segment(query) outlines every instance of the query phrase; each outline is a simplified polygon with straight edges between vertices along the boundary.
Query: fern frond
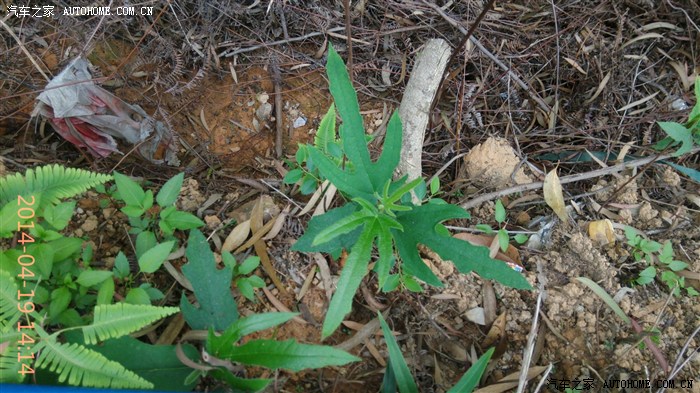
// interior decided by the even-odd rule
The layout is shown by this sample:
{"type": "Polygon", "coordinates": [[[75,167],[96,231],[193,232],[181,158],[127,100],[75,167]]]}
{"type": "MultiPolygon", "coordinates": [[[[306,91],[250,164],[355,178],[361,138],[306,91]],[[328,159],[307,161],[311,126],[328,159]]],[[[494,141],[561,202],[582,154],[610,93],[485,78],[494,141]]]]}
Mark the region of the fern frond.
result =
{"type": "Polygon", "coordinates": [[[5,332],[9,327],[13,327],[16,322],[18,321],[22,314],[17,306],[18,302],[17,300],[18,286],[10,273],[4,270],[0,270],[0,332],[5,332]]]}
{"type": "Polygon", "coordinates": [[[18,348],[16,344],[19,334],[14,332],[10,335],[3,334],[2,337],[1,342],[9,342],[9,343],[0,354],[0,383],[20,383],[24,380],[24,375],[19,373],[22,368],[22,363],[17,361],[18,357],[18,348]]]}
{"type": "Polygon", "coordinates": [[[111,180],[113,176],[74,168],[68,168],[55,164],[32,169],[28,169],[25,175],[15,174],[0,179],[0,207],[11,201],[17,201],[17,196],[22,195],[27,197],[41,195],[40,204],[34,208],[42,207],[52,203],[57,203],[60,198],[72,197],[85,191],[90,188],[111,180]]]}
{"type": "Polygon", "coordinates": [[[59,382],[66,382],[71,385],[78,386],[119,389],[153,389],[153,384],[127,369],[119,363],[111,361],[99,353],[76,343],[70,344],[59,343],[52,337],[46,336],[34,349],[43,348],[36,363],[36,367],[46,369],[59,375],[59,382]]]}
{"type": "Polygon", "coordinates": [[[94,344],[100,341],[111,338],[117,338],[136,331],[157,320],[176,313],[181,310],[176,307],[160,307],[148,305],[138,305],[123,303],[103,305],[96,306],[94,310],[94,319],[92,324],[82,328],[86,344],[94,344]]]}

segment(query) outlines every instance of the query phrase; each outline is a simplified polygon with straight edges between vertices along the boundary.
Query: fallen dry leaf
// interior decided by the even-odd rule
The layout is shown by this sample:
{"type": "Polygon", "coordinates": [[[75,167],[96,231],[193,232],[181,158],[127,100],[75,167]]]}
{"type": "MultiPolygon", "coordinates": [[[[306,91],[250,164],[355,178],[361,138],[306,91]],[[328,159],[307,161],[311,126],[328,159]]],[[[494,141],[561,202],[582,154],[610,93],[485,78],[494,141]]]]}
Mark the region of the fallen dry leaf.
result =
{"type": "Polygon", "coordinates": [[[251,224],[250,220],[246,220],[233,228],[227,237],[222,247],[222,251],[230,252],[240,246],[247,239],[250,234],[251,224]]]}
{"type": "Polygon", "coordinates": [[[507,313],[505,312],[498,316],[492,325],[484,340],[482,344],[483,347],[486,348],[490,346],[499,340],[505,334],[507,318],[506,317],[507,313]]]}
{"type": "MultiPolygon", "coordinates": [[[[454,235],[453,237],[462,240],[466,241],[473,245],[477,245],[481,246],[490,247],[495,239],[495,236],[482,235],[466,233],[462,232],[454,235]]],[[[516,247],[509,245],[505,253],[501,252],[500,247],[494,258],[506,262],[515,264],[522,267],[519,252],[516,247]]]]}
{"type": "MultiPolygon", "coordinates": [[[[504,377],[500,380],[493,384],[483,388],[474,391],[474,393],[500,393],[508,391],[513,388],[518,387],[519,375],[519,371],[510,374],[504,377]]],[[[527,374],[527,379],[530,380],[543,372],[548,368],[545,366],[535,366],[529,368],[527,374]]]]}
{"type": "Polygon", "coordinates": [[[566,210],[560,181],[555,169],[548,173],[545,178],[543,187],[545,203],[557,214],[561,221],[566,222],[567,218],[566,210]]]}
{"type": "Polygon", "coordinates": [[[612,222],[608,219],[599,220],[590,222],[588,230],[589,237],[597,244],[601,246],[612,244],[614,244],[616,239],[614,233],[612,222]]]}

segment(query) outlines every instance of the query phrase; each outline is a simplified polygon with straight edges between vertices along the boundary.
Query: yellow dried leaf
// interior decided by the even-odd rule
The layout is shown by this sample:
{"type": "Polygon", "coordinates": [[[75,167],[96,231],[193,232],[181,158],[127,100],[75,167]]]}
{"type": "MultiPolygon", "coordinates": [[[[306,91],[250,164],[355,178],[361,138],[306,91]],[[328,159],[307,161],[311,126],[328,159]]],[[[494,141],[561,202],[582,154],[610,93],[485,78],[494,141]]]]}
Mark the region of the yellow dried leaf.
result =
{"type": "Polygon", "coordinates": [[[240,246],[247,239],[250,234],[250,220],[247,220],[237,225],[231,232],[230,232],[225,241],[222,247],[222,251],[226,251],[230,252],[240,246]]]}
{"type": "Polygon", "coordinates": [[[612,222],[608,219],[599,220],[590,222],[588,232],[590,237],[596,244],[601,245],[605,245],[612,244],[616,241],[615,237],[612,222]]]}
{"type": "Polygon", "coordinates": [[[567,221],[567,215],[560,181],[555,169],[548,173],[545,178],[543,187],[545,203],[553,210],[562,221],[567,221]]]}

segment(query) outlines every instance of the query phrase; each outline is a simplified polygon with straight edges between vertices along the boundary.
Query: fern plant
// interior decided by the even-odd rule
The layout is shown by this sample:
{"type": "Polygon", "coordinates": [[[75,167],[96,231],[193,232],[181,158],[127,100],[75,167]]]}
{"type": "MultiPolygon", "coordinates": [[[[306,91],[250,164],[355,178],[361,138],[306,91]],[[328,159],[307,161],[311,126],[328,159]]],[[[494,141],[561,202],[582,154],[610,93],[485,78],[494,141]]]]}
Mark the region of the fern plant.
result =
{"type": "Polygon", "coordinates": [[[39,200],[39,207],[44,207],[49,204],[58,203],[61,198],[67,198],[75,196],[97,185],[102,184],[111,179],[113,176],[74,168],[66,168],[57,164],[28,169],[25,175],[13,174],[0,179],[0,206],[4,206],[9,202],[17,202],[17,196],[28,197],[33,196],[39,200]]]}
{"type": "Polygon", "coordinates": [[[21,310],[28,310],[27,303],[16,300],[19,288],[11,275],[5,271],[0,271],[0,326],[2,337],[1,342],[9,343],[0,355],[0,382],[20,382],[25,379],[26,375],[35,373],[35,368],[44,369],[57,374],[59,382],[75,386],[106,388],[129,388],[146,389],[153,388],[153,384],[116,362],[112,361],[95,351],[77,343],[61,343],[58,337],[69,330],[80,329],[87,344],[121,337],[141,329],[160,319],[178,312],[180,308],[125,304],[102,305],[95,308],[95,318],[91,324],[60,330],[50,334],[42,328],[46,317],[36,311],[26,312],[21,310]],[[17,360],[33,360],[37,357],[34,365],[17,360]],[[20,330],[15,326],[24,326],[20,330]]]}

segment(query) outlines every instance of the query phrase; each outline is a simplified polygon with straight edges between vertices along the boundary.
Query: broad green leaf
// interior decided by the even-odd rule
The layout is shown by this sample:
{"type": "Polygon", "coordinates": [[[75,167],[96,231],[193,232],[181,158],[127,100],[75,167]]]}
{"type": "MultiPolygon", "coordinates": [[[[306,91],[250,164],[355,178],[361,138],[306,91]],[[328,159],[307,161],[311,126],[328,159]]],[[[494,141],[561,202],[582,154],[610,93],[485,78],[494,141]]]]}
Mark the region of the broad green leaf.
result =
{"type": "Polygon", "coordinates": [[[319,234],[316,237],[312,243],[312,246],[317,246],[327,242],[341,235],[351,232],[365,223],[371,217],[369,212],[362,210],[350,215],[338,221],[327,228],[319,234]]]}
{"type": "Polygon", "coordinates": [[[496,201],[495,206],[495,219],[498,223],[502,223],[505,221],[506,215],[505,207],[503,205],[500,199],[496,201]]]}
{"type": "Polygon", "coordinates": [[[489,361],[495,350],[495,348],[491,348],[478,359],[451,389],[446,393],[471,393],[478,384],[487,366],[489,361]]]}
{"type": "Polygon", "coordinates": [[[136,288],[131,288],[127,294],[125,298],[125,302],[134,305],[150,305],[151,301],[150,297],[147,291],[142,288],[138,287],[136,288]]]}
{"type": "Polygon", "coordinates": [[[390,363],[398,389],[400,393],[418,393],[418,388],[416,384],[400,349],[393,335],[391,330],[388,326],[381,313],[378,313],[378,316],[384,337],[386,342],[389,355],[390,363]]]}
{"type": "Polygon", "coordinates": [[[439,177],[436,176],[431,180],[430,185],[430,190],[431,194],[435,194],[439,191],[440,185],[440,181],[439,177]]]}
{"type": "Polygon", "coordinates": [[[519,244],[523,244],[527,242],[529,238],[527,235],[523,234],[517,234],[514,238],[515,241],[519,244]]]}
{"type": "Polygon", "coordinates": [[[192,329],[205,330],[211,327],[218,331],[224,330],[238,319],[237,305],[231,293],[231,282],[232,272],[231,268],[217,269],[216,262],[213,254],[203,234],[199,230],[195,229],[190,232],[186,254],[188,263],[182,267],[182,271],[191,283],[199,306],[197,308],[189,302],[185,293],[182,294],[180,305],[186,321],[192,329]]]}
{"type": "Polygon", "coordinates": [[[394,290],[400,285],[401,281],[401,277],[397,274],[390,274],[385,284],[382,288],[382,291],[386,293],[386,292],[390,292],[394,290]]]}
{"type": "Polygon", "coordinates": [[[244,278],[240,278],[235,281],[236,285],[241,294],[246,298],[252,301],[255,297],[254,296],[254,289],[250,283],[244,278]]]}
{"type": "Polygon", "coordinates": [[[384,140],[382,153],[376,162],[370,165],[371,174],[370,175],[376,187],[382,185],[388,180],[392,178],[394,169],[397,167],[400,159],[400,151],[402,144],[402,126],[397,112],[394,112],[388,123],[384,140]]]}
{"type": "Polygon", "coordinates": [[[331,300],[326,317],[323,324],[322,335],[324,339],[332,334],[341,323],[346,315],[351,311],[353,298],[359,287],[362,280],[367,273],[367,269],[372,250],[373,242],[376,232],[376,228],[377,222],[367,222],[357,241],[350,251],[338,282],[336,290],[331,300]]]}
{"type": "Polygon", "coordinates": [[[122,279],[126,277],[130,274],[130,268],[128,260],[121,250],[115,259],[113,271],[114,271],[117,278],[122,279]]]}
{"type": "Polygon", "coordinates": [[[335,105],[331,104],[327,112],[322,119],[319,125],[314,141],[314,146],[324,152],[328,152],[328,145],[336,141],[336,118],[335,105]]]}
{"type": "Polygon", "coordinates": [[[316,190],[318,183],[317,179],[311,175],[306,174],[308,175],[304,176],[303,180],[300,187],[300,191],[303,195],[307,195],[312,193],[316,190]]]}
{"type": "Polygon", "coordinates": [[[498,240],[501,251],[505,253],[507,251],[509,244],[509,236],[506,230],[502,228],[497,232],[498,240]]]}
{"type": "Polygon", "coordinates": [[[397,189],[383,202],[387,204],[392,204],[400,200],[403,195],[409,192],[419,184],[424,179],[418,178],[407,183],[402,185],[397,189]]]}
{"type": "Polygon", "coordinates": [[[151,231],[143,231],[137,235],[135,244],[136,254],[137,258],[141,258],[146,252],[154,247],[158,244],[155,234],[151,231]]]}
{"type": "Polygon", "coordinates": [[[321,174],[330,181],[341,191],[354,197],[361,197],[368,200],[374,200],[374,191],[371,183],[367,175],[360,173],[359,169],[353,171],[349,168],[342,170],[332,161],[319,150],[313,147],[309,147],[309,153],[311,158],[321,174]]]}
{"type": "Polygon", "coordinates": [[[73,327],[77,327],[82,326],[86,323],[81,317],[77,310],[72,308],[67,308],[69,309],[64,310],[61,314],[56,317],[55,321],[56,323],[68,328],[73,327]]]}
{"type": "Polygon", "coordinates": [[[219,368],[209,372],[209,374],[215,378],[225,382],[235,392],[258,392],[264,389],[273,381],[272,379],[256,378],[254,379],[238,377],[228,370],[223,368],[219,368]]]}
{"type": "Polygon", "coordinates": [[[51,301],[49,305],[49,317],[54,319],[67,308],[70,303],[72,297],[69,289],[65,287],[59,287],[51,292],[51,301]]]}
{"type": "Polygon", "coordinates": [[[684,126],[678,123],[672,122],[658,122],[659,125],[665,133],[675,141],[683,144],[681,146],[677,151],[672,154],[676,157],[686,153],[692,149],[693,145],[692,133],[684,126]]]}
{"type": "Polygon", "coordinates": [[[386,283],[389,276],[389,273],[393,265],[394,258],[393,239],[392,235],[390,231],[391,228],[387,226],[380,220],[379,222],[377,238],[377,247],[379,254],[379,258],[376,263],[374,269],[377,274],[379,288],[383,288],[386,283]]]}
{"type": "Polygon", "coordinates": [[[76,205],[75,200],[70,202],[66,202],[60,203],[56,205],[47,205],[44,211],[44,217],[49,224],[56,229],[60,231],[64,229],[69,223],[76,205]]]}
{"type": "Polygon", "coordinates": [[[145,210],[151,209],[153,205],[154,199],[153,191],[151,190],[146,190],[144,198],[142,202],[142,208],[145,210]]]}
{"type": "Polygon", "coordinates": [[[688,267],[688,264],[684,262],[676,260],[672,260],[668,265],[669,269],[670,269],[675,272],[678,271],[682,270],[688,267]]]}
{"type": "Polygon", "coordinates": [[[403,275],[402,278],[403,284],[406,289],[412,292],[416,293],[420,293],[424,290],[423,289],[420,284],[416,281],[416,279],[409,275],[403,275]]]}
{"type": "Polygon", "coordinates": [[[171,205],[175,203],[180,192],[183,183],[184,177],[184,173],[180,173],[170,179],[163,185],[156,198],[158,205],[162,207],[166,207],[171,205]]]}
{"type": "Polygon", "coordinates": [[[152,273],[159,269],[170,253],[175,242],[173,241],[169,241],[157,245],[145,252],[138,260],[140,271],[147,273],[152,273]]]}
{"type": "Polygon", "coordinates": [[[433,250],[445,260],[451,260],[460,272],[465,273],[474,271],[485,279],[493,279],[505,285],[520,289],[532,289],[526,279],[503,262],[490,258],[488,248],[480,246],[475,246],[465,241],[451,237],[440,235],[436,230],[436,226],[441,222],[449,219],[468,218],[469,214],[458,206],[427,204],[414,207],[412,211],[397,213],[397,219],[402,226],[411,230],[402,231],[392,230],[397,248],[403,261],[405,270],[431,285],[441,287],[442,283],[423,262],[417,250],[418,244],[422,244],[433,250]]]}
{"type": "Polygon", "coordinates": [[[192,229],[200,227],[206,225],[203,221],[194,215],[188,212],[178,211],[173,211],[165,220],[169,226],[175,229],[184,230],[192,229]]]}
{"type": "Polygon", "coordinates": [[[241,318],[229,326],[222,334],[218,336],[210,329],[206,344],[207,352],[219,358],[226,358],[236,351],[236,345],[239,340],[247,335],[274,327],[284,323],[299,315],[299,313],[283,312],[267,312],[269,313],[253,314],[245,318],[241,318]]]}
{"type": "MultiPolygon", "coordinates": [[[[107,358],[120,364],[140,377],[153,384],[153,388],[157,391],[190,391],[195,387],[197,380],[185,384],[185,379],[191,369],[180,361],[177,356],[177,349],[175,345],[156,345],[148,344],[129,336],[124,336],[119,338],[106,340],[98,345],[84,345],[88,348],[103,355],[107,358]]],[[[194,361],[199,360],[200,356],[197,350],[192,344],[180,344],[180,348],[186,357],[194,361]]],[[[72,343],[83,344],[84,340],[80,332],[75,331],[66,333],[67,340],[72,343]]]]}
{"type": "Polygon", "coordinates": [[[64,260],[78,253],[82,248],[83,239],[75,238],[61,238],[47,243],[53,251],[54,255],[54,262],[59,262],[64,260]]]}
{"type": "MultiPolygon", "coordinates": [[[[328,47],[327,73],[329,80],[329,87],[339,114],[343,122],[343,126],[340,130],[340,137],[343,142],[343,147],[346,154],[356,167],[355,174],[358,184],[370,183],[369,177],[371,172],[370,163],[370,158],[365,139],[365,133],[356,93],[351,83],[345,64],[332,45],[328,47]]],[[[383,186],[383,182],[375,187],[383,186]]],[[[315,156],[314,161],[318,164],[315,156]]]]}
{"type": "Polygon", "coordinates": [[[76,281],[81,285],[87,287],[92,287],[102,283],[106,280],[111,279],[113,272],[106,270],[85,270],[81,272],[76,281]]]}
{"type": "Polygon", "coordinates": [[[38,274],[45,279],[49,278],[53,269],[53,264],[55,257],[55,252],[52,246],[46,243],[35,243],[27,247],[27,252],[25,253],[34,257],[34,265],[29,269],[38,274]]]}
{"type": "Polygon", "coordinates": [[[329,211],[322,215],[314,216],[310,221],[303,236],[297,240],[291,248],[292,251],[313,252],[325,252],[330,254],[337,258],[340,254],[342,249],[350,249],[355,243],[361,232],[361,227],[347,234],[338,237],[321,245],[312,246],[313,240],[322,232],[331,225],[354,213],[357,210],[357,206],[353,204],[346,204],[346,205],[329,211]]]}
{"type": "Polygon", "coordinates": [[[343,365],[360,360],[344,351],[328,346],[301,344],[293,340],[280,341],[270,340],[253,340],[236,347],[226,359],[248,365],[262,366],[272,369],[285,369],[293,371],[299,371],[304,369],[343,365]]]}
{"type": "Polygon", "coordinates": [[[128,206],[142,206],[145,196],[144,190],[135,182],[129,178],[129,177],[115,171],[114,174],[114,179],[118,189],[120,197],[128,206]]]}
{"type": "Polygon", "coordinates": [[[145,209],[139,206],[131,205],[126,205],[120,209],[123,213],[129,217],[139,217],[144,214],[145,210],[145,209]]]}
{"type": "Polygon", "coordinates": [[[108,279],[103,282],[98,291],[96,302],[97,305],[106,304],[112,304],[115,288],[114,280],[108,279]]]}
{"type": "Polygon", "coordinates": [[[150,300],[153,301],[160,300],[164,298],[164,294],[158,289],[152,286],[152,284],[148,283],[143,283],[138,287],[144,289],[147,293],[149,297],[150,300]]]}
{"type": "Polygon", "coordinates": [[[83,263],[89,265],[91,264],[93,256],[93,248],[91,244],[87,243],[85,248],[83,249],[81,257],[83,263]]]}
{"type": "Polygon", "coordinates": [[[260,262],[260,258],[256,256],[251,256],[244,260],[238,268],[238,270],[239,274],[243,275],[247,275],[251,273],[259,266],[260,262]]]}
{"type": "Polygon", "coordinates": [[[289,171],[284,177],[283,182],[286,184],[294,184],[298,182],[301,178],[303,174],[302,170],[298,168],[289,171]]]}

